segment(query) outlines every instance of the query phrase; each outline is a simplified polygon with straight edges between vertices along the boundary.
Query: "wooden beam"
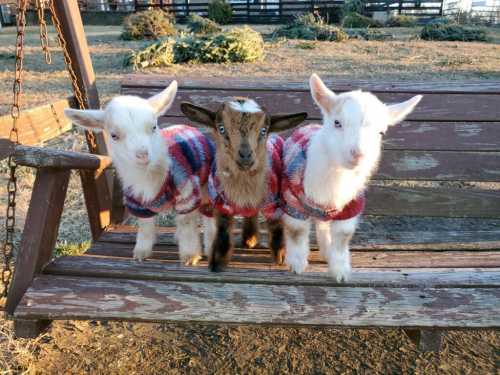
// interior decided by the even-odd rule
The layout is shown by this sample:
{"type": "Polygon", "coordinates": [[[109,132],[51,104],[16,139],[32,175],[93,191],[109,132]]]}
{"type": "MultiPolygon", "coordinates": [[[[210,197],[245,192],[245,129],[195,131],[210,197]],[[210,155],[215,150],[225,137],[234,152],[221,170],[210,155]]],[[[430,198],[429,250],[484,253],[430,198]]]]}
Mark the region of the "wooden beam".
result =
{"type": "Polygon", "coordinates": [[[13,277],[6,304],[6,311],[8,315],[12,315],[16,307],[35,276],[40,272],[46,263],[50,260],[56,240],[71,170],[45,169],[38,169],[32,194],[21,241],[19,253],[17,258],[13,277]]]}
{"type": "Polygon", "coordinates": [[[37,337],[50,326],[51,320],[35,320],[15,319],[14,322],[14,334],[15,338],[21,338],[32,339],[37,337]]]}
{"type": "MultiPolygon", "coordinates": [[[[71,58],[72,66],[77,78],[78,86],[82,92],[86,94],[86,108],[100,108],[99,99],[94,72],[87,42],[84,31],[83,24],[77,0],[62,0],[53,2],[56,15],[61,25],[62,35],[66,42],[68,52],[71,58]]],[[[105,173],[105,178],[94,179],[95,187],[85,183],[84,188],[91,188],[106,201],[111,200],[113,178],[111,173],[105,173]]],[[[108,155],[105,139],[102,134],[94,133],[96,144],[96,150],[92,150],[92,146],[87,136],[87,142],[92,152],[103,155],[108,155]]],[[[103,211],[108,208],[100,206],[99,210],[103,211]]],[[[86,195],[94,193],[90,192],[86,195]]]]}
{"type": "Polygon", "coordinates": [[[79,169],[87,169],[94,170],[107,168],[111,164],[111,160],[108,156],[95,155],[91,154],[38,147],[22,146],[17,146],[15,149],[15,160],[17,164],[37,168],[79,169]]]}

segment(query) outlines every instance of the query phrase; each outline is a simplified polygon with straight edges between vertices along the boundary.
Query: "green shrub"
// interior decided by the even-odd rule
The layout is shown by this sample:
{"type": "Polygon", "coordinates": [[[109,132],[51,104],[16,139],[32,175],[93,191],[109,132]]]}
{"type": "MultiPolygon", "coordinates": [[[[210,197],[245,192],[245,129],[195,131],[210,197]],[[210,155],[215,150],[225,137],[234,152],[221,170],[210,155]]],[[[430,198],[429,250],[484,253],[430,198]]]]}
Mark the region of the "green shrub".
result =
{"type": "Polygon", "coordinates": [[[381,22],[372,19],[355,12],[353,12],[346,15],[343,20],[342,26],[348,28],[370,28],[368,27],[375,28],[383,26],[381,22]]]}
{"type": "Polygon", "coordinates": [[[389,18],[390,19],[386,22],[386,26],[391,27],[416,27],[417,25],[417,18],[412,16],[400,15],[396,15],[389,18]]]}
{"type": "Polygon", "coordinates": [[[365,5],[365,1],[363,0],[346,0],[343,5],[342,8],[342,12],[344,16],[345,16],[352,13],[356,13],[360,14],[363,13],[365,5]]]}
{"type": "Polygon", "coordinates": [[[329,41],[343,41],[348,39],[348,36],[342,28],[330,25],[328,25],[322,18],[317,18],[312,14],[305,14],[307,15],[302,15],[295,18],[292,23],[278,28],[273,34],[274,37],[284,37],[290,39],[316,40],[329,41]]]}
{"type": "Polygon", "coordinates": [[[172,36],[177,34],[177,31],[174,25],[175,21],[175,17],[174,16],[159,9],[155,9],[149,10],[132,14],[125,18],[123,25],[124,29],[121,37],[126,40],[155,39],[166,36],[172,36]]]}
{"type": "Polygon", "coordinates": [[[242,28],[236,28],[227,32],[209,35],[197,35],[191,34],[183,35],[177,38],[169,38],[163,41],[156,42],[140,51],[132,53],[125,62],[126,65],[132,65],[135,69],[140,68],[159,66],[167,66],[176,63],[194,62],[199,63],[253,62],[262,59],[264,55],[264,43],[261,34],[246,26],[242,28]]]}
{"type": "Polygon", "coordinates": [[[453,23],[449,18],[445,17],[437,17],[432,19],[427,22],[427,25],[432,24],[448,24],[453,23]]]}
{"type": "Polygon", "coordinates": [[[421,31],[420,37],[425,40],[450,41],[487,41],[487,35],[485,30],[478,28],[469,27],[469,28],[454,24],[428,24],[421,31]]]}
{"type": "Polygon", "coordinates": [[[200,16],[195,14],[196,15],[191,15],[189,19],[187,24],[190,31],[196,34],[210,34],[217,33],[223,31],[219,24],[209,19],[200,16]]]}
{"type": "Polygon", "coordinates": [[[227,24],[231,21],[232,17],[232,13],[233,13],[231,5],[224,0],[212,0],[208,6],[208,18],[220,24],[227,24]]]}

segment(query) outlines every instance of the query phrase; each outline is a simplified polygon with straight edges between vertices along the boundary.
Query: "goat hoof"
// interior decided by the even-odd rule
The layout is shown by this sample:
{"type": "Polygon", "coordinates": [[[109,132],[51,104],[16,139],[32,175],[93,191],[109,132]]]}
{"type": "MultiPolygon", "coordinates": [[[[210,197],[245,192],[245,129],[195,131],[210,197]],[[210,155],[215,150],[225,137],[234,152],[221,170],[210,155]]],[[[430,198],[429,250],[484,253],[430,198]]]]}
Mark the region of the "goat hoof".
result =
{"type": "Polygon", "coordinates": [[[348,263],[337,263],[330,267],[330,274],[335,278],[338,283],[346,282],[350,280],[351,274],[351,265],[348,263]]]}
{"type": "Polygon", "coordinates": [[[301,257],[285,257],[285,262],[290,268],[292,272],[296,274],[300,274],[304,272],[307,268],[308,262],[307,258],[302,259],[301,257]]]}
{"type": "Polygon", "coordinates": [[[182,261],[186,266],[193,266],[197,265],[202,258],[201,255],[195,255],[193,256],[184,258],[182,261]]]}
{"type": "Polygon", "coordinates": [[[252,249],[256,247],[258,243],[258,240],[257,235],[253,235],[244,240],[244,247],[246,247],[252,249]]]}
{"type": "Polygon", "coordinates": [[[136,247],[133,252],[133,256],[137,261],[141,262],[147,258],[151,257],[152,253],[152,249],[136,248],[138,247],[136,247]]]}
{"type": "Polygon", "coordinates": [[[273,259],[276,265],[283,265],[285,261],[285,249],[283,248],[281,248],[277,250],[273,250],[273,259]]]}
{"type": "Polygon", "coordinates": [[[209,265],[209,269],[211,272],[215,272],[217,273],[223,271],[224,267],[222,264],[215,262],[210,262],[209,265]]]}

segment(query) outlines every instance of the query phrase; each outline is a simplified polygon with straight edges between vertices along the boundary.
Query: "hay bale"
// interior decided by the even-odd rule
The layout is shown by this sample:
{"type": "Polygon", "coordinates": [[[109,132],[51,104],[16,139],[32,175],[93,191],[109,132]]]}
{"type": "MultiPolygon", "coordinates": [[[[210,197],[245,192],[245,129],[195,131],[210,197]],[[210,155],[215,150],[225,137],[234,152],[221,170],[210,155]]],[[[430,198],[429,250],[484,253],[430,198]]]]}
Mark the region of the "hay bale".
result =
{"type": "Polygon", "coordinates": [[[322,18],[314,16],[313,14],[307,14],[296,17],[291,23],[278,28],[273,34],[273,37],[284,37],[290,39],[316,40],[327,41],[335,41],[340,42],[348,39],[348,36],[342,28],[327,24],[322,18]]]}
{"type": "Polygon", "coordinates": [[[427,24],[422,30],[420,36],[423,40],[446,41],[486,41],[488,40],[486,31],[480,28],[466,27],[455,24],[427,24]]]}
{"type": "Polygon", "coordinates": [[[192,33],[199,34],[211,34],[221,32],[222,30],[221,26],[215,22],[209,19],[208,19],[195,14],[190,16],[187,23],[189,29],[192,33]]]}
{"type": "Polygon", "coordinates": [[[351,12],[346,15],[343,20],[342,25],[343,27],[352,28],[376,28],[383,27],[383,24],[380,22],[372,19],[368,17],[362,15],[356,12],[351,12]]]}
{"type": "Polygon", "coordinates": [[[132,14],[126,17],[123,24],[124,29],[122,33],[122,38],[126,40],[158,39],[165,36],[172,36],[178,34],[174,24],[175,22],[175,16],[160,9],[152,9],[132,14]]]}
{"type": "Polygon", "coordinates": [[[126,60],[124,64],[133,66],[135,69],[142,68],[160,66],[166,66],[177,63],[184,63],[188,62],[199,63],[253,62],[260,60],[264,57],[264,43],[261,34],[246,26],[241,28],[236,28],[230,31],[216,34],[206,35],[187,34],[176,38],[170,38],[153,44],[137,52],[132,53],[126,60]]]}

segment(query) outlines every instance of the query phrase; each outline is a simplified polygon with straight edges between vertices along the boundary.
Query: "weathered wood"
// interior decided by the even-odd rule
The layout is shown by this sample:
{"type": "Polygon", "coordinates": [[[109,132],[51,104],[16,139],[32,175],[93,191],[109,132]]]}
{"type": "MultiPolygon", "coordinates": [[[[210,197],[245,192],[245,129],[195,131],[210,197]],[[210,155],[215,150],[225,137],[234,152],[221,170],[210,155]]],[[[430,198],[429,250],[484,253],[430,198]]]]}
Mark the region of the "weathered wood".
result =
{"type": "Polygon", "coordinates": [[[128,215],[128,213],[124,205],[123,200],[123,193],[122,189],[121,182],[115,171],[113,185],[112,201],[111,218],[111,223],[121,223],[125,220],[128,215]]]}
{"type": "MultiPolygon", "coordinates": [[[[415,250],[409,251],[352,250],[351,254],[353,267],[360,268],[443,268],[500,267],[500,251],[419,251],[415,250]]],[[[269,250],[236,249],[230,263],[234,266],[241,266],[259,269],[267,269],[271,268],[285,269],[282,267],[273,265],[269,250]]],[[[107,243],[97,242],[85,253],[89,255],[128,258],[132,258],[133,244],[107,243]]],[[[178,251],[175,246],[163,245],[155,245],[152,259],[178,261],[178,251]]],[[[311,251],[309,259],[312,264],[323,263],[317,251],[311,251]]],[[[206,260],[202,259],[199,264],[202,267],[206,267],[206,260]]]]}
{"type": "MultiPolygon", "coordinates": [[[[125,75],[121,80],[122,87],[153,87],[161,89],[166,87],[173,79],[177,80],[181,89],[188,88],[210,88],[214,90],[225,89],[237,89],[253,91],[260,90],[283,91],[298,90],[309,91],[308,77],[304,77],[298,80],[290,77],[284,79],[276,78],[270,80],[251,77],[215,77],[205,78],[177,77],[166,75],[137,73],[125,75]]],[[[335,77],[321,77],[331,90],[340,92],[361,89],[365,91],[384,92],[398,92],[419,93],[423,94],[435,92],[448,93],[500,93],[500,82],[492,80],[464,81],[429,81],[419,82],[397,81],[391,82],[386,80],[378,81],[372,79],[364,80],[339,79],[335,77]]]]}
{"type": "Polygon", "coordinates": [[[111,222],[111,211],[113,202],[110,195],[102,195],[101,191],[98,187],[106,184],[105,180],[106,180],[105,170],[99,169],[94,171],[90,170],[80,170],[80,175],[90,227],[93,239],[97,240],[103,231],[111,222]]]}
{"type": "MultiPolygon", "coordinates": [[[[70,121],[64,116],[64,109],[73,105],[73,98],[58,101],[53,103],[22,111],[16,125],[18,130],[19,142],[24,145],[39,145],[71,129],[72,125],[70,121]]],[[[0,117],[0,138],[8,138],[12,123],[12,118],[10,114],[0,117]]]]}
{"type": "MultiPolygon", "coordinates": [[[[351,242],[351,249],[358,250],[454,250],[477,250],[500,249],[500,230],[482,231],[413,231],[368,231],[357,230],[351,242]]],[[[112,225],[98,237],[100,242],[128,243],[135,243],[137,227],[129,225],[112,225]]],[[[175,227],[158,227],[157,243],[165,245],[175,245],[175,227]]],[[[264,228],[260,233],[259,245],[267,249],[267,232],[264,228]]],[[[311,229],[310,243],[313,248],[317,248],[314,225],[311,229]]],[[[237,228],[234,232],[236,237],[236,243],[239,243],[241,229],[237,228]]]]}
{"type": "MultiPolygon", "coordinates": [[[[44,268],[44,274],[105,278],[171,281],[217,282],[255,284],[333,286],[338,284],[334,279],[328,276],[326,264],[312,264],[304,274],[297,275],[279,267],[268,267],[268,269],[235,268],[230,264],[228,269],[220,273],[211,272],[205,267],[188,267],[178,263],[168,263],[151,260],[140,263],[130,259],[126,259],[86,256],[63,256],[55,259],[44,268]]],[[[441,288],[452,287],[465,288],[500,287],[500,268],[468,268],[464,269],[456,268],[423,268],[419,269],[411,268],[388,269],[384,268],[355,268],[349,281],[342,286],[361,287],[365,286],[378,287],[426,287],[441,288]]]]}
{"type": "Polygon", "coordinates": [[[0,161],[9,156],[14,152],[15,148],[15,144],[8,139],[0,139],[0,161]]]}
{"type": "Polygon", "coordinates": [[[14,334],[15,338],[23,338],[30,339],[38,337],[42,333],[50,326],[51,320],[34,320],[14,319],[14,334]]]}
{"type": "MultiPolygon", "coordinates": [[[[68,54],[71,56],[71,64],[77,79],[78,86],[85,97],[84,99],[86,108],[100,108],[99,100],[95,77],[87,42],[85,35],[81,16],[77,0],[54,1],[54,8],[56,15],[60,22],[63,36],[66,42],[68,54]]],[[[92,183],[96,186],[84,185],[84,187],[93,190],[106,202],[111,200],[112,186],[113,181],[111,173],[104,173],[104,177],[97,179],[92,183]]],[[[92,152],[102,155],[108,155],[105,137],[99,133],[94,133],[96,145],[96,150],[93,149],[93,144],[87,136],[87,144],[92,152]]],[[[103,212],[110,208],[106,207],[100,207],[96,210],[103,212]]],[[[91,192],[86,192],[85,195],[91,195],[91,192]]],[[[95,204],[99,203],[96,199],[95,204]]],[[[94,226],[99,225],[95,222],[94,226]]]]}
{"type": "MultiPolygon", "coordinates": [[[[179,89],[174,103],[169,111],[169,115],[181,116],[180,103],[185,101],[215,109],[221,103],[236,96],[247,96],[252,98],[272,112],[276,113],[285,112],[295,112],[299,109],[308,112],[308,118],[313,120],[322,118],[320,111],[313,101],[309,91],[273,91],[216,90],[199,88],[201,89],[179,89]]],[[[474,94],[430,93],[424,95],[423,99],[412,113],[408,115],[408,120],[419,121],[488,121],[497,122],[500,117],[500,106],[497,105],[499,98],[498,94],[474,94]]],[[[148,97],[158,93],[161,89],[153,88],[122,87],[121,93],[128,95],[137,95],[143,97],[148,97]]],[[[412,94],[393,92],[377,93],[377,97],[384,102],[389,103],[401,102],[410,98],[412,94]]]]}
{"type": "Polygon", "coordinates": [[[500,195],[498,191],[490,190],[443,188],[412,188],[377,186],[370,186],[367,195],[367,205],[365,210],[365,214],[388,216],[412,216],[435,217],[443,217],[498,218],[500,215],[500,195]]]}
{"type": "Polygon", "coordinates": [[[28,319],[86,319],[185,322],[236,324],[262,324],[302,326],[397,327],[500,328],[500,288],[397,288],[300,286],[183,282],[163,282],[147,280],[120,280],[41,275],[34,280],[15,312],[15,318],[28,319]]]}
{"type": "Polygon", "coordinates": [[[19,301],[35,276],[50,259],[56,241],[60,220],[70,176],[70,170],[38,169],[23,232],[20,248],[16,261],[15,269],[6,304],[6,314],[12,314],[19,301]]]}
{"type": "Polygon", "coordinates": [[[20,165],[38,168],[78,169],[90,169],[88,170],[104,169],[111,165],[111,158],[104,156],[70,151],[66,151],[40,147],[35,147],[19,145],[15,149],[15,161],[20,165]]]}
{"type": "MultiPolygon", "coordinates": [[[[429,151],[500,151],[500,132],[497,131],[500,127],[500,123],[496,122],[477,122],[473,121],[463,122],[453,122],[405,121],[405,122],[389,128],[384,138],[384,150],[429,151]]],[[[183,116],[173,116],[169,115],[160,118],[160,126],[165,127],[169,125],[184,124],[192,124],[192,122],[183,116]]],[[[303,124],[318,123],[318,120],[307,120],[303,124]]],[[[283,135],[287,136],[290,132],[284,132],[283,135]]]]}

